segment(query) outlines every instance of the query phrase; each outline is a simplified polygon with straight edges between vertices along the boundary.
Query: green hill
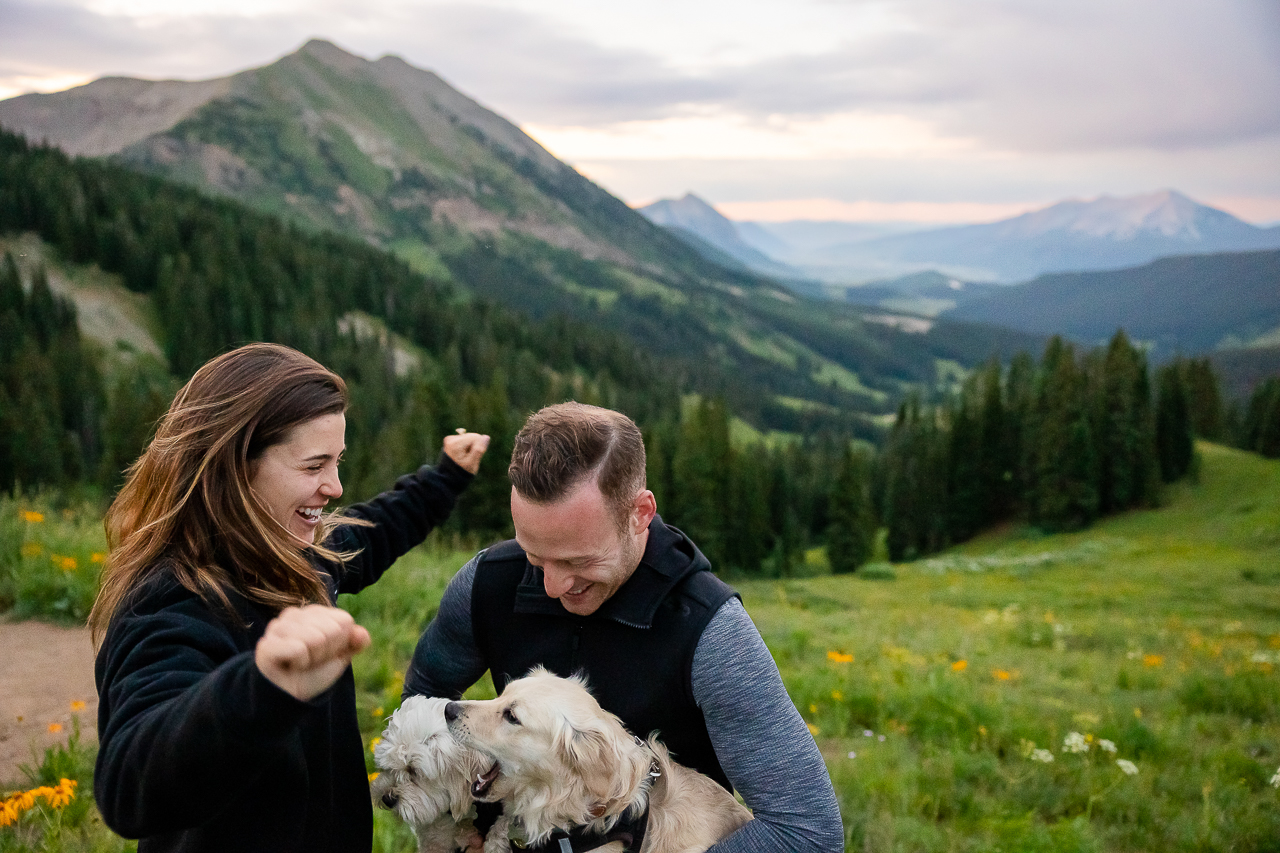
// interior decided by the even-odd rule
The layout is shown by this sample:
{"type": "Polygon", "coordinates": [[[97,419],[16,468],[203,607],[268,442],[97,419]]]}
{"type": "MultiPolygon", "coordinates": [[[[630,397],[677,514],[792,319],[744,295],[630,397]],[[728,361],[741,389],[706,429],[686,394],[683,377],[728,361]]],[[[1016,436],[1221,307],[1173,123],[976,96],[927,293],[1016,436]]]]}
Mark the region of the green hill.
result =
{"type": "Polygon", "coordinates": [[[1280,534],[1280,462],[1202,443],[1200,480],[1170,488],[1165,506],[1106,519],[1085,532],[1045,536],[1018,526],[995,531],[935,558],[911,564],[868,566],[858,576],[739,584],[747,608],[775,655],[792,698],[815,731],[839,791],[849,849],[1108,851],[1273,850],[1280,824],[1280,534]],[[1072,731],[1084,736],[1083,752],[1067,748],[1072,731]],[[1136,776],[1121,771],[1117,759],[1133,762],[1136,776]]]}
{"type": "Polygon", "coordinates": [[[1105,271],[1047,274],[1027,283],[1003,288],[991,295],[959,305],[944,316],[976,322],[1000,322],[1030,333],[1061,334],[1089,344],[1104,340],[1121,327],[1134,339],[1151,343],[1153,355],[1161,360],[1179,354],[1207,353],[1217,349],[1273,344],[1280,328],[1280,250],[1166,257],[1140,267],[1105,271]]]}
{"type": "Polygon", "coordinates": [[[109,79],[57,94],[23,96],[0,103],[0,125],[75,151],[112,155],[122,164],[235,199],[308,228],[346,234],[395,253],[427,277],[540,318],[563,315],[690,365],[682,378],[695,391],[727,395],[737,413],[759,428],[809,432],[825,426],[875,437],[876,416],[891,413],[905,390],[935,388],[951,380],[954,364],[969,368],[992,355],[1040,347],[1036,337],[975,325],[930,321],[918,326],[877,311],[872,323],[857,308],[801,299],[770,279],[713,263],[558,160],[509,122],[456,91],[435,75],[389,56],[370,62],[319,40],[269,66],[202,84],[109,79]]]}

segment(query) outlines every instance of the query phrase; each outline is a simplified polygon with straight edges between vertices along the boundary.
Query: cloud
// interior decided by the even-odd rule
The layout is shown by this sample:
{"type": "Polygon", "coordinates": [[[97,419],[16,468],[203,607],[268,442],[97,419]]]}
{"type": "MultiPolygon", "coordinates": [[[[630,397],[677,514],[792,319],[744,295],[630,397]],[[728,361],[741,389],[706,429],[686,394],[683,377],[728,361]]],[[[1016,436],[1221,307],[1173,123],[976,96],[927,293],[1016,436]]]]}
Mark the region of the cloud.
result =
{"type": "Polygon", "coordinates": [[[196,6],[150,0],[0,0],[0,90],[18,91],[37,79],[69,81],[111,74],[200,79],[266,64],[317,36],[369,58],[392,52],[433,71],[486,106],[533,130],[550,144],[580,145],[568,158],[626,199],[647,199],[694,190],[720,202],[818,198],[896,202],[1011,204],[1104,193],[1135,193],[1172,185],[1198,197],[1280,198],[1280,5],[1273,0],[965,0],[889,0],[873,3],[765,0],[733,8],[698,0],[685,16],[674,2],[641,7],[568,0],[357,0],[204,0],[196,6]],[[609,155],[610,138],[626,156],[609,155]]]}
{"type": "MultiPolygon", "coordinates": [[[[0,49],[11,76],[123,73],[147,76],[215,76],[265,63],[316,35],[371,57],[392,52],[431,70],[516,121],[546,126],[598,128],[624,122],[723,114],[745,122],[816,121],[829,114],[877,113],[930,123],[940,135],[979,140],[988,149],[1097,150],[1132,147],[1163,149],[1202,147],[1280,133],[1280,8],[1273,0],[1075,0],[1068,4],[1028,0],[898,0],[883,4],[883,24],[869,28],[858,4],[825,8],[848,11],[843,35],[821,34],[828,49],[746,61],[693,61],[687,40],[675,54],[661,44],[609,45],[549,14],[499,5],[380,0],[311,2],[288,8],[267,6],[252,17],[243,12],[104,14],[67,1],[0,0],[0,49]]],[[[780,3],[773,9],[780,31],[803,16],[780,3]]]]}

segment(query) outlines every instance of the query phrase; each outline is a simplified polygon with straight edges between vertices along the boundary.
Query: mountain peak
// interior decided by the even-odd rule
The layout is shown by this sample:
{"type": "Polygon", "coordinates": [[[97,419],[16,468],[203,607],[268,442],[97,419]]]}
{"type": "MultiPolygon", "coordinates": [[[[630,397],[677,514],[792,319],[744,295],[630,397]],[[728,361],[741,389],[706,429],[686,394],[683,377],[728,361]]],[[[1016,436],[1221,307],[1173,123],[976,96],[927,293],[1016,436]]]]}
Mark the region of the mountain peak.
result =
{"type": "Polygon", "coordinates": [[[1204,240],[1207,231],[1217,231],[1226,228],[1248,228],[1252,227],[1221,210],[1201,204],[1174,189],[1164,189],[1155,192],[1127,197],[1102,196],[1089,200],[1070,200],[999,223],[1012,235],[1034,236],[1056,232],[1127,242],[1146,235],[1195,243],[1204,240]]]}
{"type": "Polygon", "coordinates": [[[663,199],[641,208],[639,212],[654,223],[669,227],[678,227],[693,231],[714,242],[733,242],[739,239],[735,224],[725,217],[706,201],[691,192],[687,192],[681,199],[663,199]]]}
{"type": "MultiPolygon", "coordinates": [[[[371,64],[367,59],[346,50],[331,41],[319,38],[313,38],[308,41],[291,56],[307,56],[333,68],[352,71],[362,68],[371,64]]],[[[287,60],[291,57],[287,56],[283,60],[287,60]]]]}

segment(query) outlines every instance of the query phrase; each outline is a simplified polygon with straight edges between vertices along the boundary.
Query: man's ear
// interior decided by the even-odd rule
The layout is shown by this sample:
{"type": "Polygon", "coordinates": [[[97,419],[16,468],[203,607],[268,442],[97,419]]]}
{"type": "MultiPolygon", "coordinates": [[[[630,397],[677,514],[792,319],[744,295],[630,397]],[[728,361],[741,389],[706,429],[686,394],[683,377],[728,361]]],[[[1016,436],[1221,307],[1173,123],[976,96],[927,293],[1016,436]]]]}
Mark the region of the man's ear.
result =
{"type": "Polygon", "coordinates": [[[631,533],[636,536],[643,532],[649,525],[656,513],[656,499],[652,491],[645,489],[635,496],[631,518],[631,533]]]}

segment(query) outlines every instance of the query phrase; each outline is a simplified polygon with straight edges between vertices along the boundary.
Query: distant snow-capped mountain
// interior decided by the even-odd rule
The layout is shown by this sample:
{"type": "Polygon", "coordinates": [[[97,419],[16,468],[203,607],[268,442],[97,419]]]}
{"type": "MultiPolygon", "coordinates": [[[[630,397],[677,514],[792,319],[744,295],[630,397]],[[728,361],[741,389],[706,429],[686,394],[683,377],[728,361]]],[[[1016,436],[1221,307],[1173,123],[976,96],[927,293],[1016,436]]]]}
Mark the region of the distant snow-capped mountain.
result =
{"type": "Polygon", "coordinates": [[[1126,198],[1103,197],[1089,201],[1071,200],[996,223],[949,227],[832,246],[810,254],[805,266],[837,270],[878,269],[905,273],[927,268],[976,280],[985,279],[1002,282],[1024,281],[1047,272],[1106,270],[1137,266],[1165,256],[1280,248],[1280,228],[1258,228],[1220,210],[1198,203],[1177,191],[1168,190],[1126,198]]]}

